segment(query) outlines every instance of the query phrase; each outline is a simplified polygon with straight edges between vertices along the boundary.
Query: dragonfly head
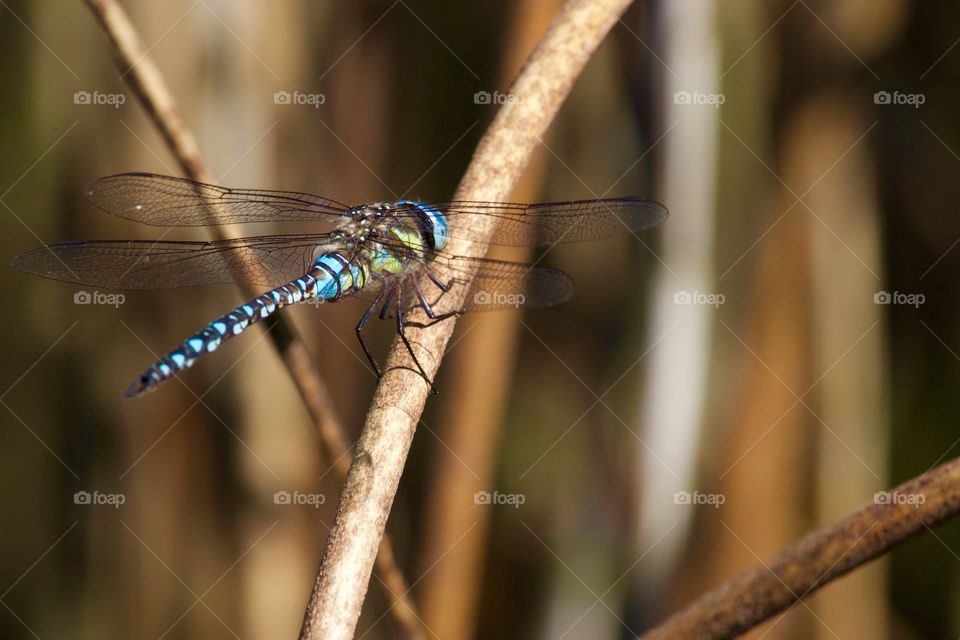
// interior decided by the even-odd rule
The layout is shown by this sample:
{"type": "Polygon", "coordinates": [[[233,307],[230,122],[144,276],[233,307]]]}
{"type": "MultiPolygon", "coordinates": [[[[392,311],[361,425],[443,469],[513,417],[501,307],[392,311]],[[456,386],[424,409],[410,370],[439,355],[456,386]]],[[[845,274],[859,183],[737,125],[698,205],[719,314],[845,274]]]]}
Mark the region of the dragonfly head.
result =
{"type": "Polygon", "coordinates": [[[448,225],[444,216],[436,209],[422,203],[410,200],[400,200],[395,205],[402,206],[411,213],[423,237],[430,249],[435,250],[443,249],[446,245],[448,240],[448,225]]]}

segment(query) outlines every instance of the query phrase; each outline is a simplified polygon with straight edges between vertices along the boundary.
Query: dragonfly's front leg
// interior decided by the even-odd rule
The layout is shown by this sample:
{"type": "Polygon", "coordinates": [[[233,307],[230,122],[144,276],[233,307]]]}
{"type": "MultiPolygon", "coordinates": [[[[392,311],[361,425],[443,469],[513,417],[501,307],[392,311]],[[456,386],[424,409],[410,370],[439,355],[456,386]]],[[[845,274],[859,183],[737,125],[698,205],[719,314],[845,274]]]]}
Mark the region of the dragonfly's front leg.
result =
{"type": "MultiPolygon", "coordinates": [[[[462,308],[455,311],[441,314],[436,314],[427,300],[422,289],[417,281],[414,281],[415,289],[421,306],[427,313],[432,321],[418,326],[428,327],[439,321],[465,313],[466,309],[462,308]]],[[[444,283],[432,268],[428,264],[424,264],[424,271],[433,284],[442,292],[433,303],[438,303],[443,299],[444,295],[450,292],[457,279],[452,276],[448,283],[444,283]]]]}
{"type": "Polygon", "coordinates": [[[430,280],[444,293],[449,292],[455,282],[455,278],[452,277],[448,283],[444,283],[428,264],[424,264],[424,270],[430,280]]]}
{"type": "Polygon", "coordinates": [[[450,312],[441,313],[439,314],[434,311],[431,305],[426,298],[419,283],[416,279],[412,279],[412,284],[419,302],[419,306],[423,308],[431,322],[423,323],[407,323],[411,326],[416,326],[421,328],[425,328],[447,319],[461,315],[465,313],[465,309],[460,309],[450,312]]]}

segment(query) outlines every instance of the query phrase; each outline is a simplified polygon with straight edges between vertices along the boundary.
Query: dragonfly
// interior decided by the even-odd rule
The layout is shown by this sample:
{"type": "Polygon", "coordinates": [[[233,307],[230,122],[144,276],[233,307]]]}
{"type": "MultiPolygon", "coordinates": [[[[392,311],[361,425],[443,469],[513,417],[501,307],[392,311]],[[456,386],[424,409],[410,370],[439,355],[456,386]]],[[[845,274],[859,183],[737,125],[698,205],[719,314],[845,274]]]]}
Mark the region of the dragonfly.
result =
{"type": "Polygon", "coordinates": [[[124,173],[94,180],[84,191],[90,202],[111,215],[151,226],[171,228],[232,224],[299,222],[326,225],[323,232],[257,236],[209,241],[143,240],[104,240],[66,241],[39,247],[15,257],[12,267],[46,278],[112,290],[158,289],[241,282],[270,289],[222,315],[163,356],[132,382],[123,397],[139,397],[187,368],[257,322],[268,318],[285,306],[304,302],[325,303],[356,297],[369,303],[356,326],[357,339],[379,380],[382,371],[363,338],[363,330],[373,316],[396,320],[396,329],[421,376],[433,386],[407,340],[406,326],[430,326],[468,311],[551,306],[570,299],[574,283],[566,273],[549,267],[461,255],[448,250],[453,238],[505,246],[550,246],[560,243],[597,240],[622,233],[638,233],[665,220],[668,209],[654,200],[632,197],[524,204],[473,201],[425,202],[406,200],[349,205],[307,193],[223,187],[175,177],[146,173],[124,173]],[[452,309],[443,306],[453,287],[470,285],[464,304],[452,309]],[[418,306],[428,319],[417,325],[406,318],[418,306]],[[496,222],[492,235],[483,230],[496,222]]]}

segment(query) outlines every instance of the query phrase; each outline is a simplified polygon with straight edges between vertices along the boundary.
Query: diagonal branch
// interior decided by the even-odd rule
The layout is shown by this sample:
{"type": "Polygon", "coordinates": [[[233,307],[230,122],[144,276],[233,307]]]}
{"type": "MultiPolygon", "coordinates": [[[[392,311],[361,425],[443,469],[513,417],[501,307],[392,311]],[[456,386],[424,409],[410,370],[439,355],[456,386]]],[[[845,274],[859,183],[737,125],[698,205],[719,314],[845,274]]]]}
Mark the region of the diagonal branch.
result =
{"type": "Polygon", "coordinates": [[[765,561],[710,591],[654,629],[641,636],[641,640],[662,640],[685,639],[712,640],[732,637],[750,629],[792,606],[835,579],[888,552],[911,537],[960,514],[960,457],[940,466],[901,485],[892,491],[877,494],[873,503],[809,535],[765,561]]]}
{"type": "MultiPolygon", "coordinates": [[[[124,80],[138,98],[185,174],[191,179],[203,182],[214,181],[204,162],[196,139],[181,115],[176,101],[167,87],[159,70],[149,56],[135,27],[116,0],[84,0],[113,45],[111,52],[124,80]]],[[[268,335],[288,370],[315,424],[327,456],[331,460],[340,479],[345,478],[350,462],[348,438],[334,411],[329,392],[303,343],[281,314],[268,335]]],[[[410,595],[410,589],[395,560],[390,540],[384,536],[377,559],[377,571],[383,584],[387,602],[396,625],[404,638],[423,638],[424,632],[410,595]]],[[[211,232],[220,239],[236,237],[234,231],[211,225],[211,232]]],[[[243,289],[250,298],[262,292],[246,284],[243,289]]],[[[251,281],[240,273],[241,281],[251,281]]]]}
{"type": "MultiPolygon", "coordinates": [[[[360,613],[377,549],[415,431],[430,388],[416,373],[399,339],[392,348],[386,373],[376,390],[342,496],[336,521],[332,529],[305,616],[301,639],[345,640],[353,635],[360,613]]],[[[460,200],[506,201],[529,159],[588,60],[629,4],[628,0],[569,0],[535,49],[509,91],[514,98],[500,110],[479,145],[454,198],[460,200]]],[[[407,332],[416,354],[430,378],[435,375],[455,322],[444,321],[424,330],[412,328],[407,332]]],[[[486,246],[462,241],[451,243],[451,252],[471,256],[483,256],[486,246]]],[[[463,302],[466,286],[452,291],[454,308],[463,302]]],[[[491,233],[493,221],[478,231],[491,233]]]]}

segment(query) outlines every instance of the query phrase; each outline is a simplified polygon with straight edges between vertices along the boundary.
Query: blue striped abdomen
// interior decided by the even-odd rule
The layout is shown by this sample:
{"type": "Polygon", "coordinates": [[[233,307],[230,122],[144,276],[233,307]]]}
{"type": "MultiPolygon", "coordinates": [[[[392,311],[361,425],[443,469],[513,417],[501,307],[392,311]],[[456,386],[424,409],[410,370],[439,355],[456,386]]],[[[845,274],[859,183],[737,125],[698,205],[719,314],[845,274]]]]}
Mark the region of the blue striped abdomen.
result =
{"type": "Polygon", "coordinates": [[[339,252],[331,252],[318,257],[305,275],[280,287],[271,290],[219,317],[165,356],[135,380],[125,393],[124,397],[138,397],[182,370],[192,366],[197,358],[218,349],[223,342],[240,334],[257,321],[268,317],[284,306],[312,299],[332,301],[349,294],[365,285],[369,275],[366,265],[351,263],[339,252]]]}

